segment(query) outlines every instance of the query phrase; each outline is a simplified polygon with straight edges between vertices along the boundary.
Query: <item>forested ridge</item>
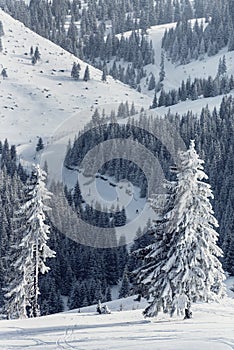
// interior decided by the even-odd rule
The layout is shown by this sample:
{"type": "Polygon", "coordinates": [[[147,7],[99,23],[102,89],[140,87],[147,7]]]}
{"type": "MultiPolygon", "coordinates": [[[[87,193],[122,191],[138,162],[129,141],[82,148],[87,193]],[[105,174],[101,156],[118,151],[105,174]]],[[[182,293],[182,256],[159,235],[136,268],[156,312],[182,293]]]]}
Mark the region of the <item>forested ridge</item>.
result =
{"type": "MultiPolygon", "coordinates": [[[[233,262],[229,264],[229,259],[231,259],[233,242],[231,236],[231,228],[233,224],[233,216],[228,214],[233,203],[233,188],[232,184],[233,160],[232,154],[233,150],[233,131],[234,104],[232,96],[224,97],[219,109],[215,108],[211,110],[207,107],[203,108],[199,116],[189,112],[184,115],[174,115],[169,112],[166,117],[176,128],[187,146],[190,139],[195,139],[197,150],[205,162],[205,169],[214,193],[214,202],[213,202],[215,213],[220,225],[220,244],[223,248],[225,253],[224,258],[225,265],[228,271],[233,273],[233,262]]],[[[98,124],[95,113],[93,120],[93,130],[91,127],[86,138],[78,138],[68,151],[65,161],[65,166],[76,169],[80,164],[88,150],[95,146],[98,138],[100,143],[109,139],[116,138],[133,138],[151,150],[160,161],[166,175],[170,180],[170,166],[173,166],[172,160],[162,144],[150,134],[145,131],[147,125],[149,124],[153,131],[168,132],[163,118],[153,118],[147,117],[142,111],[139,120],[135,120],[133,124],[120,125],[116,124],[108,124],[104,126],[98,124]]],[[[104,174],[115,177],[116,181],[126,178],[137,186],[140,186],[142,196],[146,196],[147,181],[142,171],[134,164],[125,165],[127,161],[120,159],[116,159],[105,164],[100,170],[100,174],[104,174]]],[[[101,152],[105,163],[105,149],[100,147],[99,151],[101,152]]],[[[174,139],[175,145],[178,140],[174,139]]],[[[146,162],[145,167],[149,166],[146,162]]],[[[96,165],[90,164],[91,167],[96,165]]]]}

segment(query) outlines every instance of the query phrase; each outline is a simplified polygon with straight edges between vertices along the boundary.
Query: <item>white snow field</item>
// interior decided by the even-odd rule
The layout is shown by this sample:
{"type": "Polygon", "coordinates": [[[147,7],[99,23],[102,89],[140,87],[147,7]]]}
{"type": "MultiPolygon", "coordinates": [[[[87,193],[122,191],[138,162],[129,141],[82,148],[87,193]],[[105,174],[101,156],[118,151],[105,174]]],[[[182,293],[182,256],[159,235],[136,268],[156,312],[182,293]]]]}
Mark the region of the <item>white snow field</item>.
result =
{"type": "Polygon", "coordinates": [[[155,319],[145,319],[142,314],[142,310],[146,304],[144,301],[140,303],[134,301],[133,296],[125,299],[118,300],[107,303],[112,312],[108,315],[97,315],[95,306],[86,307],[80,310],[74,310],[58,314],[42,317],[35,319],[0,321],[0,350],[7,350],[20,349],[35,350],[69,349],[86,350],[155,350],[229,350],[234,349],[234,300],[229,298],[218,304],[193,304],[193,318],[189,320],[183,320],[182,316],[171,319],[162,315],[155,319]],[[121,306],[124,311],[119,311],[121,306]]]}
{"type": "MultiPolygon", "coordinates": [[[[101,106],[101,112],[106,104],[111,106],[127,100],[141,106],[148,107],[150,103],[150,98],[109,77],[106,83],[101,81],[102,72],[90,66],[91,81],[87,82],[82,81],[86,64],[51,42],[32,32],[22,24],[0,10],[0,20],[2,21],[5,34],[2,38],[3,46],[3,51],[0,55],[0,68],[7,68],[8,79],[0,79],[0,139],[7,137],[11,142],[25,144],[35,143],[37,135],[49,140],[61,123],[72,117],[76,118],[76,126],[83,127],[89,119],[95,108],[101,106]],[[41,60],[35,65],[31,65],[30,46],[38,46],[41,54],[41,60]],[[73,61],[79,62],[81,66],[80,81],[75,81],[70,77],[73,61]],[[80,110],[85,112],[79,114],[80,110]]],[[[78,132],[68,121],[69,131],[78,132]]],[[[64,129],[63,135],[68,132],[64,129]]]]}

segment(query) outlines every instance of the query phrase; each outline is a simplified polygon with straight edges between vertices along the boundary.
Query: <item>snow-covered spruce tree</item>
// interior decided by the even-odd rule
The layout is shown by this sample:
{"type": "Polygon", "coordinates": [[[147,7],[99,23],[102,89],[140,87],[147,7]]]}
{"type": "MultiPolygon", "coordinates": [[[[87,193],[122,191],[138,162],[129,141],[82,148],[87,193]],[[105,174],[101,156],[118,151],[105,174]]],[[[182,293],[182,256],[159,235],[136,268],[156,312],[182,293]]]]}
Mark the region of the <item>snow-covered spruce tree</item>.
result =
{"type": "Polygon", "coordinates": [[[47,190],[45,186],[46,173],[37,165],[33,173],[31,182],[28,186],[25,201],[20,210],[19,214],[23,230],[22,239],[19,245],[17,257],[15,264],[15,274],[8,288],[7,299],[5,309],[9,318],[14,317],[35,317],[40,316],[40,308],[38,302],[38,298],[40,293],[39,288],[39,273],[43,274],[49,271],[49,267],[46,266],[46,259],[51,258],[55,256],[55,252],[48,247],[47,243],[50,229],[46,222],[46,218],[45,213],[48,209],[44,202],[52,196],[47,190]]]}
{"type": "Polygon", "coordinates": [[[160,82],[162,82],[164,80],[165,76],[165,64],[164,66],[165,62],[164,64],[165,60],[164,53],[162,50],[161,57],[160,67],[159,78],[160,82]]]}
{"type": "Polygon", "coordinates": [[[121,287],[119,291],[119,298],[125,298],[129,296],[130,294],[130,284],[128,276],[128,272],[127,267],[124,272],[122,280],[121,287]]]}
{"type": "Polygon", "coordinates": [[[5,301],[3,309],[3,313],[6,314],[8,319],[19,318],[28,318],[28,309],[30,306],[30,299],[31,291],[33,287],[32,282],[32,276],[31,271],[25,264],[23,257],[23,253],[21,245],[17,246],[19,247],[13,246],[12,249],[12,254],[11,259],[13,262],[11,269],[7,271],[9,280],[9,283],[5,289],[6,292],[5,297],[5,301]]]}
{"type": "Polygon", "coordinates": [[[2,21],[0,21],[0,37],[3,36],[4,36],[4,31],[2,21]]]}
{"type": "MultiPolygon", "coordinates": [[[[22,255],[22,248],[20,243],[22,236],[24,222],[19,212],[19,206],[23,198],[23,189],[22,184],[16,176],[18,189],[13,198],[11,195],[11,203],[7,203],[12,205],[12,211],[9,217],[2,217],[2,225],[5,230],[1,229],[1,251],[3,247],[5,256],[2,261],[4,268],[4,280],[3,289],[4,293],[3,304],[3,314],[6,314],[8,318],[27,318],[27,307],[29,306],[29,302],[27,298],[28,290],[26,281],[27,279],[27,270],[24,263],[21,259],[22,255]],[[10,218],[12,227],[10,235],[8,229],[6,229],[9,225],[8,220],[10,218]],[[10,241],[8,241],[8,248],[5,250],[7,246],[4,242],[3,237],[10,241]]],[[[8,187],[7,194],[7,198],[10,195],[8,187]]],[[[2,207],[2,200],[1,205],[2,207]]]]}
{"type": "Polygon", "coordinates": [[[43,141],[41,137],[39,137],[38,142],[36,146],[36,152],[38,152],[44,149],[44,146],[43,141]]]}
{"type": "Polygon", "coordinates": [[[80,70],[81,68],[79,63],[74,62],[72,68],[71,73],[71,77],[75,79],[75,80],[79,80],[80,72],[80,70]]]}
{"type": "Polygon", "coordinates": [[[214,229],[219,226],[213,214],[213,209],[208,199],[213,197],[210,185],[203,181],[208,178],[203,169],[203,162],[196,153],[194,141],[191,141],[189,149],[185,152],[180,153],[181,163],[178,167],[177,182],[173,189],[173,207],[166,213],[161,221],[159,230],[155,232],[156,242],[137,253],[143,255],[144,264],[137,272],[136,280],[141,287],[142,295],[149,300],[149,305],[144,311],[144,315],[150,317],[156,316],[161,311],[171,314],[183,314],[192,302],[200,302],[218,301],[226,294],[223,282],[225,278],[221,264],[218,258],[222,256],[222,250],[216,245],[218,238],[218,234],[214,229]]]}
{"type": "Polygon", "coordinates": [[[87,65],[85,70],[83,80],[87,82],[89,79],[90,81],[90,75],[89,66],[87,65]]]}
{"type": "MultiPolygon", "coordinates": [[[[3,47],[1,37],[0,38],[0,52],[4,51],[3,50],[3,47]]],[[[3,76],[3,75],[2,74],[2,76],[3,76]]]]}

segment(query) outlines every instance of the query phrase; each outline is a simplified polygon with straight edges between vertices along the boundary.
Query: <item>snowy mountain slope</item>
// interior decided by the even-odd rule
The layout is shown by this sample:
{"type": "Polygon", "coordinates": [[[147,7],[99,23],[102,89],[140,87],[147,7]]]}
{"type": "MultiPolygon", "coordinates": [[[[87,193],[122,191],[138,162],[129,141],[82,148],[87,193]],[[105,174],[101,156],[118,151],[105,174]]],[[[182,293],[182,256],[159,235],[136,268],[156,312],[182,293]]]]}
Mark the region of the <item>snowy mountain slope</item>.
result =
{"type": "MultiPolygon", "coordinates": [[[[1,10],[0,19],[3,23],[5,34],[2,38],[3,46],[3,51],[0,55],[0,61],[1,67],[7,68],[8,78],[0,82],[0,101],[1,113],[0,117],[1,139],[8,137],[11,142],[18,143],[28,143],[34,140],[36,136],[50,137],[61,122],[83,110],[92,110],[96,107],[114,103],[118,104],[127,100],[141,106],[148,107],[150,100],[147,96],[140,94],[121,83],[116,81],[109,77],[107,83],[101,82],[101,71],[90,67],[91,80],[87,83],[82,80],[86,64],[49,41],[32,32],[19,22],[13,19],[1,10]],[[29,53],[31,46],[38,46],[41,54],[41,60],[33,67],[29,53]],[[70,75],[73,61],[80,62],[81,66],[80,82],[74,81],[70,75]]],[[[80,128],[89,118],[85,116],[84,120],[80,120],[80,128]]]]}
{"type": "MultiPolygon", "coordinates": [[[[0,19],[3,23],[5,34],[2,38],[4,50],[0,55],[0,67],[7,67],[8,79],[0,80],[0,139],[8,138],[10,142],[20,144],[18,151],[25,160],[34,160],[35,152],[35,146],[38,136],[42,136],[47,147],[42,157],[48,160],[51,177],[61,179],[61,169],[68,140],[73,139],[75,135],[86,123],[90,118],[95,108],[105,109],[107,113],[112,109],[117,109],[119,103],[128,100],[130,105],[134,100],[135,105],[148,108],[152,102],[153,91],[148,91],[146,87],[142,87],[143,95],[125,85],[108,77],[107,83],[101,82],[101,72],[90,66],[91,80],[87,83],[82,81],[86,64],[49,41],[35,34],[19,22],[13,19],[1,10],[0,19]],[[74,61],[81,63],[81,81],[74,81],[70,76],[71,68],[74,61]],[[31,46],[38,46],[41,54],[41,60],[33,67],[29,53],[31,46]]],[[[181,81],[189,76],[194,77],[213,75],[217,72],[218,59],[225,53],[221,52],[213,57],[209,57],[202,61],[192,62],[188,65],[175,67],[169,61],[165,62],[166,77],[164,83],[166,90],[173,87],[177,88],[181,81]]],[[[150,65],[145,68],[157,76],[159,71],[161,47],[161,39],[166,28],[170,28],[173,24],[152,27],[149,31],[149,37],[152,41],[155,49],[155,65],[150,65]]],[[[170,107],[171,112],[185,113],[188,109],[198,113],[207,103],[211,106],[219,105],[222,97],[218,97],[193,101],[186,101],[170,107]]],[[[233,73],[234,52],[226,53],[228,73],[233,73]]],[[[163,115],[169,110],[165,107],[155,109],[152,113],[163,115]]]]}
{"type": "Polygon", "coordinates": [[[99,350],[131,350],[146,350],[150,348],[156,350],[182,350],[186,349],[197,350],[231,350],[234,346],[234,327],[233,323],[234,313],[234,299],[227,299],[220,304],[198,304],[193,306],[193,320],[184,320],[180,317],[171,319],[161,316],[157,319],[143,319],[142,310],[146,304],[143,300],[141,303],[134,302],[133,296],[125,299],[108,302],[109,307],[113,312],[109,315],[97,315],[95,306],[80,309],[80,313],[76,310],[34,319],[4,321],[0,321],[0,349],[5,350],[12,350],[17,348],[47,350],[60,349],[99,350]],[[124,311],[119,311],[121,307],[124,311]]]}

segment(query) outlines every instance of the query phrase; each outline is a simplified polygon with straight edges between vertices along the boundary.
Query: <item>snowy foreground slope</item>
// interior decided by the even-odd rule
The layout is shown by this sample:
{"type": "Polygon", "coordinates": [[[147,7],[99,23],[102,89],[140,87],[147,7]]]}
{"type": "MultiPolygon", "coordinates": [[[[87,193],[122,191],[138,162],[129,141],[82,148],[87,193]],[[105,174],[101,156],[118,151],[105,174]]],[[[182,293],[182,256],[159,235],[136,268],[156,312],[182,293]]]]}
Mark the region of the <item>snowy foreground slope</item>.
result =
{"type": "Polygon", "coordinates": [[[59,314],[33,319],[5,321],[0,321],[0,350],[21,349],[38,349],[42,350],[63,349],[92,350],[132,350],[165,350],[230,350],[234,348],[234,300],[228,298],[220,304],[198,304],[193,306],[193,319],[184,321],[181,317],[176,319],[166,319],[162,317],[157,319],[144,319],[141,310],[145,305],[144,301],[140,304],[130,297],[126,299],[113,301],[108,304],[112,311],[111,315],[98,315],[94,306],[81,309],[81,314],[76,310],[59,314]],[[119,311],[121,303],[124,311],[119,311]]]}

